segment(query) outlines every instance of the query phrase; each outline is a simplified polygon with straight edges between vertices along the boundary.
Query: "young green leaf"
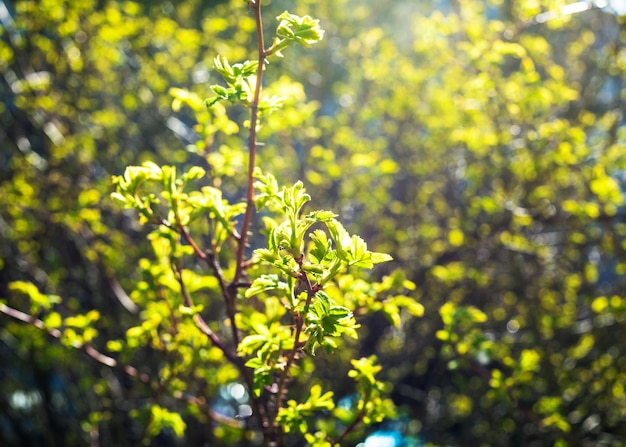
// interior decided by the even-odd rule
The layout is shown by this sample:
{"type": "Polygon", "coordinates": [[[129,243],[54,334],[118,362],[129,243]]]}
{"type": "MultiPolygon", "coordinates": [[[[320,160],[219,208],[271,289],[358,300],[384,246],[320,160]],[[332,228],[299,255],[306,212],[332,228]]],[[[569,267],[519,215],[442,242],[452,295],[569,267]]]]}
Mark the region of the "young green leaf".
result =
{"type": "Polygon", "coordinates": [[[263,292],[271,290],[279,289],[283,290],[287,289],[287,285],[284,281],[280,281],[278,275],[274,274],[266,274],[268,275],[263,275],[255,279],[250,287],[245,291],[245,297],[248,298],[263,292]]]}
{"type": "Polygon", "coordinates": [[[319,20],[312,19],[309,15],[301,17],[285,11],[276,18],[279,22],[272,47],[268,51],[269,54],[275,54],[280,57],[282,57],[281,51],[294,44],[302,45],[307,47],[320,41],[324,37],[324,32],[319,25],[319,20]]]}

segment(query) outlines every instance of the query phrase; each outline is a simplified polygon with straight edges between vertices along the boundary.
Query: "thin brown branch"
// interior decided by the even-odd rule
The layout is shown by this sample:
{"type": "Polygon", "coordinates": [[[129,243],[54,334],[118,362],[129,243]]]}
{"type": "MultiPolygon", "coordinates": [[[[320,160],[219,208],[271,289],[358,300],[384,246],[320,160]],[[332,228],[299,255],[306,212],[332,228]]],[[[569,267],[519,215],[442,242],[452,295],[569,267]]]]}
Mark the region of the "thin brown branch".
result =
{"type": "MultiPolygon", "coordinates": [[[[74,341],[71,346],[86,353],[87,355],[103,365],[113,368],[121,368],[127,374],[138,379],[144,383],[149,383],[150,379],[148,375],[144,373],[140,373],[137,369],[132,366],[119,364],[117,360],[99,351],[89,344],[82,344],[74,341]]],[[[0,304],[0,312],[15,319],[31,325],[47,333],[51,336],[57,339],[61,339],[63,334],[61,330],[54,328],[48,328],[42,320],[1,303],[0,304]]]]}
{"type": "Polygon", "coordinates": [[[185,226],[179,225],[182,236],[191,246],[198,257],[209,265],[213,271],[221,290],[230,323],[234,345],[239,345],[239,336],[237,326],[235,320],[235,316],[236,310],[234,304],[236,296],[236,288],[234,287],[229,288],[226,284],[221,268],[215,256],[203,252],[197,245],[185,226]]]}
{"type": "Polygon", "coordinates": [[[134,303],[116,278],[109,275],[105,273],[106,279],[113,293],[123,307],[131,314],[136,315],[139,313],[139,307],[134,303]]]}
{"type": "Polygon", "coordinates": [[[194,251],[194,252],[200,259],[208,264],[212,269],[220,287],[222,294],[225,295],[228,293],[226,284],[221,267],[217,261],[216,257],[212,254],[203,252],[198,246],[195,241],[191,236],[185,226],[181,226],[181,232],[184,238],[190,245],[194,251]]]}
{"type": "Polygon", "coordinates": [[[194,252],[199,258],[205,262],[210,263],[209,256],[199,248],[195,241],[191,236],[185,226],[180,225],[180,231],[184,238],[190,245],[194,251],[194,252]]]}
{"type": "MultiPolygon", "coordinates": [[[[233,353],[210,328],[206,322],[200,314],[195,313],[193,317],[194,321],[199,329],[207,336],[216,347],[220,349],[230,362],[236,366],[241,364],[240,358],[233,353]]],[[[176,274],[176,278],[180,285],[183,298],[187,307],[194,308],[194,303],[184,282],[182,276],[182,268],[177,265],[175,269],[176,274]]]]}
{"type": "MultiPolygon", "coordinates": [[[[253,380],[250,369],[246,367],[242,359],[236,355],[236,353],[227,348],[217,335],[210,328],[200,314],[195,313],[193,319],[196,325],[211,341],[218,349],[220,349],[229,362],[238,369],[248,388],[252,396],[254,388],[253,380]]],[[[182,279],[182,270],[180,266],[176,266],[176,278],[179,283],[185,304],[189,307],[193,308],[194,304],[192,299],[182,279]]],[[[251,401],[258,423],[263,427],[266,419],[265,412],[258,398],[251,397],[251,401]]]]}
{"type": "Polygon", "coordinates": [[[344,439],[352,432],[353,432],[358,425],[362,420],[365,414],[365,410],[363,408],[348,427],[346,427],[339,437],[334,441],[330,442],[334,446],[341,446],[344,439]]]}
{"type": "MultiPolygon", "coordinates": [[[[301,349],[301,344],[300,339],[307,311],[317,291],[316,287],[314,287],[305,271],[301,270],[300,276],[300,280],[304,281],[307,294],[307,299],[305,305],[303,314],[296,314],[295,319],[295,324],[294,345],[288,356],[287,361],[279,379],[277,397],[277,413],[281,408],[285,387],[289,377],[289,371],[295,360],[296,355],[301,349]]],[[[302,267],[302,261],[300,258],[297,263],[302,267]]]]}
{"type": "Polygon", "coordinates": [[[243,220],[237,249],[236,264],[236,271],[233,280],[234,283],[238,283],[244,270],[245,253],[246,243],[254,209],[254,186],[253,175],[256,164],[258,110],[263,77],[263,73],[266,57],[260,0],[252,0],[249,4],[254,13],[256,23],[257,35],[257,42],[258,62],[254,95],[251,104],[250,131],[248,139],[248,150],[249,154],[248,167],[246,203],[246,208],[243,220]]]}
{"type": "Polygon", "coordinates": [[[221,414],[212,409],[207,403],[205,398],[195,396],[178,391],[172,395],[177,399],[181,400],[198,407],[214,421],[222,425],[225,425],[235,429],[243,429],[247,426],[244,421],[239,420],[228,417],[221,414]]]}
{"type": "MultiPolygon", "coordinates": [[[[72,343],[72,347],[82,351],[97,362],[113,369],[117,368],[121,370],[129,376],[137,379],[146,384],[152,383],[149,375],[145,373],[140,373],[134,366],[120,364],[117,360],[99,351],[89,344],[72,343]]],[[[186,393],[177,392],[172,396],[178,399],[197,406],[215,422],[234,428],[244,428],[243,422],[220,414],[209,407],[204,398],[200,398],[186,393]]],[[[2,303],[0,303],[0,312],[19,321],[29,324],[45,332],[49,335],[57,339],[62,338],[62,333],[59,329],[46,327],[44,322],[37,318],[2,303]]]]}
{"type": "MultiPolygon", "coordinates": [[[[261,0],[249,0],[248,4],[253,12],[256,24],[258,61],[254,94],[251,104],[250,123],[250,130],[248,138],[248,164],[246,202],[246,208],[241,226],[240,237],[238,241],[235,262],[235,272],[226,296],[230,301],[230,305],[226,307],[233,317],[236,312],[236,304],[237,290],[246,266],[245,253],[249,230],[254,212],[254,172],[256,164],[257,138],[257,127],[259,115],[259,103],[262,85],[264,68],[266,57],[262,18],[261,0]]],[[[254,393],[254,383],[250,371],[241,363],[244,370],[242,374],[251,397],[251,402],[259,424],[263,431],[264,445],[276,445],[280,432],[268,419],[265,406],[254,393]]],[[[234,318],[231,319],[235,338],[237,338],[237,331],[234,318]]]]}

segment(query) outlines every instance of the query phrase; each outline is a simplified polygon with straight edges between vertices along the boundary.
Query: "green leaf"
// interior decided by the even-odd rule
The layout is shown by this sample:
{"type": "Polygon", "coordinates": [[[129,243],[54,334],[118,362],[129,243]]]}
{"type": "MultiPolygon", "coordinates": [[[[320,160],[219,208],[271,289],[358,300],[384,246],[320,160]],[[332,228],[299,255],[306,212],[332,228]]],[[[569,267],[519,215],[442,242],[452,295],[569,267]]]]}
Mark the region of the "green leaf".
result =
{"type": "Polygon", "coordinates": [[[244,355],[248,355],[253,353],[263,346],[266,342],[268,338],[264,335],[258,334],[253,334],[245,337],[240,343],[238,347],[238,352],[244,355]]]}
{"type": "Polygon", "coordinates": [[[236,98],[236,90],[233,88],[226,88],[222,86],[218,85],[211,85],[210,88],[217,96],[216,98],[210,98],[205,101],[206,105],[210,107],[216,102],[220,100],[226,100],[233,101],[234,98],[236,98]]]}
{"type": "Polygon", "coordinates": [[[317,210],[312,212],[305,216],[305,220],[310,220],[314,222],[329,222],[338,215],[330,211],[322,210],[317,210]]]}
{"type": "Polygon", "coordinates": [[[355,322],[351,311],[347,307],[334,305],[328,295],[324,291],[320,291],[315,294],[314,299],[305,316],[305,320],[306,324],[305,331],[310,336],[305,345],[305,350],[312,355],[315,355],[316,346],[319,345],[329,352],[333,350],[338,346],[332,338],[345,333],[354,337],[357,335],[354,330],[357,326],[355,322]]]}
{"type": "Polygon", "coordinates": [[[340,222],[335,219],[332,219],[326,223],[326,225],[330,233],[332,238],[336,245],[336,250],[340,258],[345,261],[348,261],[348,254],[349,246],[351,241],[350,237],[348,233],[340,222]]]}
{"type": "Polygon", "coordinates": [[[273,203],[276,207],[280,199],[279,188],[276,178],[270,174],[264,174],[258,167],[253,174],[257,180],[254,185],[258,193],[255,197],[255,205],[258,212],[269,203],[273,203]]]}
{"type": "Polygon", "coordinates": [[[172,110],[176,112],[180,110],[181,106],[184,104],[188,106],[195,111],[201,111],[203,108],[203,103],[199,96],[194,93],[184,89],[173,87],[169,89],[169,94],[174,98],[172,104],[172,110]]]}
{"type": "Polygon", "coordinates": [[[266,116],[280,109],[285,101],[285,98],[275,95],[270,96],[262,96],[259,101],[258,107],[259,111],[261,117],[266,116]]]}
{"type": "Polygon", "coordinates": [[[283,281],[280,281],[278,275],[274,274],[266,274],[268,275],[263,275],[255,279],[252,284],[245,292],[245,297],[248,298],[263,292],[276,289],[285,290],[287,289],[287,283],[283,281]]]}
{"type": "Polygon", "coordinates": [[[305,191],[304,185],[301,181],[297,181],[291,188],[284,187],[282,191],[282,198],[283,206],[290,212],[287,217],[297,217],[302,207],[312,199],[305,191]]]}
{"type": "Polygon", "coordinates": [[[148,433],[152,436],[156,436],[165,428],[170,428],[177,437],[183,437],[186,427],[186,425],[179,413],[171,412],[165,408],[153,404],[150,408],[151,416],[149,424],[147,428],[148,433]]]}
{"type": "Polygon", "coordinates": [[[46,328],[50,329],[55,328],[59,328],[62,324],[62,320],[61,315],[57,312],[51,312],[43,318],[43,321],[46,328]]]}
{"type": "Polygon", "coordinates": [[[30,311],[33,315],[43,310],[51,309],[53,305],[61,302],[61,298],[57,295],[41,293],[35,285],[29,282],[23,281],[12,281],[8,286],[11,291],[27,296],[30,300],[30,311]]]}
{"type": "Polygon", "coordinates": [[[273,44],[269,51],[269,53],[282,57],[281,51],[291,45],[296,44],[302,45],[307,47],[318,42],[323,39],[324,32],[319,25],[319,20],[312,19],[309,15],[300,17],[286,11],[277,17],[279,23],[277,27],[276,36],[273,44]]]}
{"type": "Polygon", "coordinates": [[[323,261],[333,253],[332,246],[332,242],[328,238],[326,232],[319,230],[314,230],[309,236],[313,243],[313,247],[309,250],[309,254],[313,257],[313,262],[317,263],[321,263],[323,261]]]}
{"type": "Polygon", "coordinates": [[[367,249],[367,244],[362,238],[356,235],[350,236],[341,223],[334,219],[330,219],[326,224],[332,237],[336,244],[337,255],[350,266],[354,266],[364,268],[371,268],[376,264],[392,260],[391,256],[385,253],[371,252],[367,249]]]}
{"type": "MultiPolygon", "coordinates": [[[[219,55],[214,59],[215,68],[222,76],[228,85],[228,88],[214,84],[210,87],[217,96],[216,98],[210,98],[205,101],[206,106],[210,107],[221,99],[228,100],[232,102],[239,101],[245,105],[250,105],[256,80],[256,73],[258,65],[258,61],[245,61],[244,63],[231,65],[225,56],[219,55]]],[[[267,103],[267,109],[272,108],[272,103],[267,103]]]]}
{"type": "Polygon", "coordinates": [[[330,391],[322,394],[322,387],[318,384],[311,386],[310,394],[305,402],[298,403],[294,400],[289,400],[286,406],[280,409],[277,416],[277,420],[284,426],[287,433],[295,431],[305,434],[308,432],[308,425],[305,418],[314,414],[314,412],[324,410],[333,410],[335,406],[333,399],[333,393],[330,391]]]}
{"type": "Polygon", "coordinates": [[[235,74],[232,67],[230,65],[227,57],[222,55],[217,55],[214,60],[214,65],[216,69],[222,76],[227,83],[231,84],[235,82],[236,78],[235,74]]]}
{"type": "Polygon", "coordinates": [[[392,256],[386,253],[374,252],[369,252],[370,254],[370,261],[374,264],[375,264],[392,261],[393,260],[392,256]]]}
{"type": "Polygon", "coordinates": [[[328,311],[326,315],[322,317],[321,324],[325,332],[330,335],[339,335],[341,331],[340,321],[353,315],[350,310],[344,307],[340,306],[332,306],[328,311]]]}
{"type": "Polygon", "coordinates": [[[351,362],[353,369],[349,371],[348,376],[353,378],[361,384],[366,384],[368,388],[375,386],[377,382],[375,375],[382,370],[381,366],[376,364],[377,360],[376,356],[371,356],[369,357],[363,357],[359,359],[353,359],[351,362]]]}
{"type": "Polygon", "coordinates": [[[389,298],[396,306],[404,308],[409,312],[412,316],[419,317],[423,316],[424,312],[424,306],[413,298],[408,296],[403,295],[400,295],[389,298]]]}

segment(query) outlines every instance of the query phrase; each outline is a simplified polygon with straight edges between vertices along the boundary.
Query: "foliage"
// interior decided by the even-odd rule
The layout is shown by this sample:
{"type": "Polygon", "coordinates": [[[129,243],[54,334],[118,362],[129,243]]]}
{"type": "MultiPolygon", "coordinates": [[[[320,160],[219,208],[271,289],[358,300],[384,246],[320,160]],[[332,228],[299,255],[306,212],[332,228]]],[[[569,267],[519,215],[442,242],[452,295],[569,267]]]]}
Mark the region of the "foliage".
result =
{"type": "Polygon", "coordinates": [[[405,3],[384,12],[396,20],[382,21],[377,13],[338,5],[330,14],[347,45],[329,50],[338,64],[313,63],[323,80],[335,69],[334,102],[325,105],[318,121],[320,134],[305,143],[303,163],[312,194],[332,197],[331,208],[351,212],[352,222],[370,241],[390,252],[416,286],[414,294],[426,308],[426,318],[403,327],[403,343],[396,342],[393,329],[374,328],[377,335],[370,338],[388,372],[395,364],[396,402],[403,402],[414,417],[420,420],[431,441],[447,445],[531,445],[578,444],[582,441],[618,443],[624,434],[616,424],[624,410],[622,395],[611,384],[623,379],[624,347],[608,333],[623,334],[623,318],[607,308],[608,321],[593,311],[593,303],[623,300],[624,166],[623,75],[623,19],[597,9],[578,14],[559,16],[557,5],[541,9],[536,2],[454,2],[450,10],[431,12],[425,5],[413,15],[405,3]],[[541,23],[539,14],[554,18],[541,23]],[[593,382],[593,393],[582,383],[593,382]]]}
{"type": "MultiPolygon", "coordinates": [[[[216,96],[201,103],[195,93],[179,87],[170,88],[175,111],[188,105],[201,120],[194,128],[208,140],[221,131],[228,135],[232,126],[213,126],[224,115],[223,100],[250,108],[246,202],[230,203],[214,179],[228,175],[227,166],[211,165],[214,184],[192,189],[191,183],[208,178],[206,169],[196,165],[179,175],[175,165],[158,165],[148,160],[140,166],[127,166],[123,175],[113,177],[115,191],[111,196],[139,214],[139,223],[153,227],[147,235],[154,251],[154,260],[141,259],[142,278],[131,297],[139,312],[123,338],[107,340],[106,349],[120,354],[116,361],[91,345],[99,332],[94,328],[101,314],[96,310],[63,318],[59,312],[47,312],[41,319],[36,313],[50,310],[62,300],[56,295],[43,295],[34,284],[22,281],[11,282],[8,290],[24,294],[31,304],[31,316],[3,304],[4,313],[49,333],[64,344],[83,350],[106,366],[124,365],[125,373],[139,378],[152,388],[151,404],[128,412],[145,426],[140,440],[147,442],[168,429],[181,438],[187,426],[179,414],[162,406],[163,399],[176,397],[197,405],[197,401],[188,396],[193,378],[198,378],[205,394],[212,394],[229,379],[242,381],[249,397],[248,411],[236,417],[246,418],[253,416],[255,423],[246,423],[247,429],[258,433],[264,445],[284,445],[283,436],[297,426],[303,436],[309,436],[305,418],[315,416],[314,410],[333,409],[332,390],[321,395],[321,385],[314,386],[309,397],[301,403],[292,399],[283,407],[291,386],[302,376],[298,363],[305,352],[315,356],[317,346],[329,353],[341,346],[337,338],[344,333],[356,339],[358,326],[350,308],[338,304],[324,289],[353,268],[369,268],[392,259],[389,255],[368,250],[364,239],[348,233],[332,212],[319,210],[303,214],[304,206],[311,200],[301,181],[281,189],[272,174],[264,174],[256,167],[257,131],[264,117],[280,107],[280,99],[262,95],[262,81],[268,56],[279,55],[292,44],[309,46],[324,37],[317,20],[284,12],[278,18],[276,37],[270,47],[265,49],[260,3],[248,3],[255,17],[259,48],[257,59],[231,65],[221,54],[214,60],[216,71],[222,75],[227,87],[217,84],[209,87],[216,96]],[[245,259],[254,209],[264,214],[268,248],[255,249],[251,259],[245,259]],[[163,353],[162,360],[154,365],[156,375],[143,375],[131,366],[147,349],[163,353]],[[220,298],[210,313],[204,313],[205,305],[213,304],[220,298]],[[206,299],[200,304],[195,303],[197,294],[206,299]]],[[[352,424],[337,433],[341,440],[361,426],[380,421],[389,410],[372,404],[370,389],[362,396],[352,424]]],[[[323,444],[337,444],[326,432],[315,432],[323,444]]],[[[372,374],[370,388],[383,390],[372,374]]],[[[237,420],[222,416],[232,427],[240,426],[237,420]]],[[[214,437],[227,441],[228,434],[215,432],[214,437]]]]}
{"type": "MultiPolygon", "coordinates": [[[[247,165],[241,141],[256,122],[259,145],[253,228],[265,230],[244,236],[257,250],[237,280],[236,323],[243,346],[236,354],[251,364],[271,391],[280,354],[295,347],[289,318],[304,312],[308,284],[291,276],[302,272],[322,286],[300,329],[315,357],[296,355],[280,420],[289,428],[288,443],[304,432],[308,444],[325,445],[358,419],[365,384],[348,376],[349,365],[375,354],[382,369],[373,377],[390,385],[398,426],[407,438],[423,436],[440,445],[545,445],[618,444],[624,436],[624,286],[624,19],[597,7],[572,14],[562,1],[369,2],[362,0],[271,1],[266,15],[282,17],[269,65],[253,63],[255,21],[244,2],[21,2],[9,7],[0,45],[2,148],[0,155],[0,311],[13,317],[0,317],[1,359],[11,366],[0,385],[2,417],[14,430],[3,435],[7,444],[43,445],[31,437],[45,432],[48,444],[132,445],[145,435],[176,433],[184,420],[187,443],[259,442],[249,415],[251,394],[235,392],[241,372],[197,325],[200,315],[228,351],[234,351],[232,324],[216,316],[229,314],[212,261],[232,280],[237,270],[233,249],[247,205],[247,165]],[[365,280],[356,269],[343,270],[364,241],[395,258],[376,269],[379,281],[365,280]],[[296,195],[301,179],[316,209],[336,211],[318,215],[281,204],[286,190],[296,195]],[[124,203],[140,212],[143,227],[110,200],[110,174],[116,175],[124,203]],[[313,15],[326,31],[315,49],[279,47],[300,36],[305,44],[315,23],[313,15]],[[249,116],[258,67],[267,67],[257,122],[249,116]],[[72,352],[47,341],[52,336],[80,349],[72,352]],[[131,178],[150,177],[131,194],[131,178]],[[327,279],[334,259],[342,260],[335,277],[327,279]],[[181,283],[195,300],[190,307],[181,294],[181,283]],[[187,225],[198,252],[181,232],[187,225]],[[139,242],[150,232],[151,247],[139,242]]],[[[341,444],[359,443],[365,435],[351,433],[341,444]]]]}

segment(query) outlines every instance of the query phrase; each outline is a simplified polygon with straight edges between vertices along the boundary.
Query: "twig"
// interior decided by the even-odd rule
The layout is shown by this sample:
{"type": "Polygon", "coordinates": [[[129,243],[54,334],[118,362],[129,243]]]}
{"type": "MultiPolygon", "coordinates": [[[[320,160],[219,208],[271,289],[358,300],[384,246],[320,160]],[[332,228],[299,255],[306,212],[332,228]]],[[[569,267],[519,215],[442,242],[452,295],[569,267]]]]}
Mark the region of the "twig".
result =
{"type": "Polygon", "coordinates": [[[207,254],[200,249],[191,236],[185,226],[179,224],[180,232],[185,240],[189,243],[197,256],[211,267],[217,280],[225,302],[226,309],[230,323],[234,345],[239,345],[239,336],[237,326],[235,320],[235,316],[236,310],[234,304],[236,296],[236,287],[227,287],[220,265],[212,254],[207,254]]]}
{"type": "MultiPolygon", "coordinates": [[[[221,350],[230,363],[238,369],[247,386],[251,393],[253,393],[254,387],[253,379],[248,368],[244,364],[243,360],[232,351],[226,347],[219,337],[212,331],[200,314],[195,313],[193,319],[198,328],[206,335],[217,348],[221,350]]],[[[177,264],[176,269],[176,278],[179,283],[185,303],[188,307],[193,308],[194,304],[192,299],[182,279],[182,269],[177,264]]],[[[266,418],[264,409],[258,399],[252,397],[251,401],[255,415],[256,414],[259,425],[263,428],[266,418]]]]}
{"type": "Polygon", "coordinates": [[[200,259],[208,264],[212,269],[220,287],[222,294],[227,295],[227,287],[224,278],[222,270],[220,266],[217,262],[216,257],[212,254],[208,254],[202,251],[195,242],[189,233],[186,227],[182,226],[180,230],[184,238],[190,245],[194,251],[194,252],[200,259]]]}
{"type": "MultiPolygon", "coordinates": [[[[235,355],[231,350],[227,348],[221,340],[210,328],[200,314],[195,313],[193,319],[197,326],[211,341],[215,346],[219,348],[231,363],[238,365],[241,363],[240,358],[235,355]]],[[[193,301],[187,289],[182,277],[182,268],[178,265],[176,265],[175,270],[176,274],[176,278],[179,283],[184,300],[187,307],[191,308],[195,307],[193,301]]]]}
{"type": "MultiPolygon", "coordinates": [[[[282,407],[282,400],[284,391],[287,381],[290,369],[295,359],[296,353],[301,350],[300,342],[300,338],[306,315],[313,298],[318,290],[319,286],[314,286],[311,282],[305,271],[301,270],[300,275],[300,280],[305,282],[307,294],[307,299],[304,308],[304,312],[301,314],[296,314],[295,319],[296,330],[294,336],[294,345],[288,356],[287,361],[279,379],[277,395],[277,413],[282,407]]],[[[302,269],[302,259],[296,260],[302,269]]]]}
{"type": "Polygon", "coordinates": [[[344,439],[348,435],[355,429],[362,420],[365,413],[365,411],[363,408],[349,426],[345,428],[341,435],[334,441],[330,443],[334,446],[341,446],[344,439]]]}
{"type": "MultiPolygon", "coordinates": [[[[77,342],[73,342],[71,346],[84,352],[89,356],[98,362],[106,366],[113,368],[119,367],[127,374],[138,379],[144,383],[150,383],[150,377],[144,373],[140,373],[135,367],[128,365],[122,365],[115,359],[102,353],[89,344],[84,344],[77,342]]],[[[54,328],[48,328],[42,320],[1,303],[0,304],[0,312],[15,319],[29,324],[47,333],[51,336],[57,339],[61,339],[63,334],[61,330],[54,328]]]]}
{"type": "Polygon", "coordinates": [[[248,151],[249,155],[248,166],[247,192],[246,197],[246,207],[237,248],[236,267],[233,283],[239,283],[244,267],[245,248],[249,229],[254,209],[254,190],[253,175],[256,164],[258,108],[260,97],[265,62],[267,55],[265,49],[264,37],[262,25],[261,6],[260,0],[253,0],[248,3],[254,12],[257,32],[257,40],[258,62],[254,95],[251,104],[250,133],[248,139],[248,151]]]}
{"type": "Polygon", "coordinates": [[[215,422],[237,429],[244,429],[246,425],[244,421],[228,417],[221,414],[210,408],[207,403],[205,398],[191,395],[177,390],[173,395],[175,398],[194,405],[202,410],[215,422]]]}
{"type": "MultiPolygon", "coordinates": [[[[89,344],[81,344],[75,341],[71,346],[82,351],[97,362],[113,369],[118,368],[129,376],[137,379],[146,384],[150,384],[152,380],[148,374],[139,372],[136,368],[130,365],[122,365],[115,359],[99,351],[89,344]]],[[[199,398],[189,394],[185,394],[181,392],[176,392],[173,396],[175,398],[197,406],[215,422],[235,428],[244,428],[243,422],[228,417],[218,413],[208,406],[204,398],[199,398]]],[[[0,312],[10,317],[33,326],[45,332],[49,335],[57,339],[62,338],[62,331],[58,329],[46,327],[44,322],[39,319],[2,303],[0,303],[0,312]]]]}

